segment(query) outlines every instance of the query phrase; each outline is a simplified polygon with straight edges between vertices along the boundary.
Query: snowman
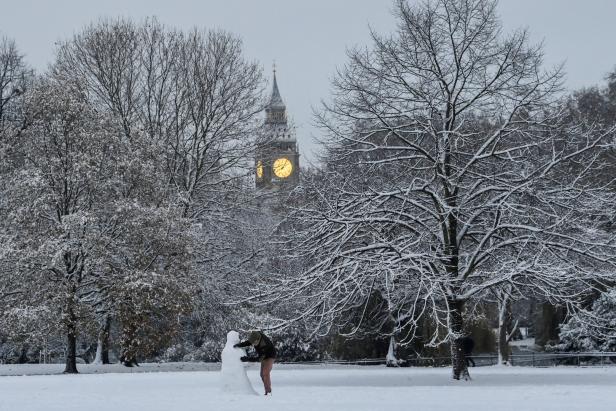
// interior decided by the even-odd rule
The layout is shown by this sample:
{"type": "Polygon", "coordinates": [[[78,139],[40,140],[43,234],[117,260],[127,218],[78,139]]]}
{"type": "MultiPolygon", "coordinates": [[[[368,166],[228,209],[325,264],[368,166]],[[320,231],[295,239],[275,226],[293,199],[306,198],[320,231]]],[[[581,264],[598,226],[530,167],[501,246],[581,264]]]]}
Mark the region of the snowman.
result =
{"type": "Polygon", "coordinates": [[[248,379],[244,365],[240,358],[246,355],[244,348],[234,348],[234,345],[240,342],[239,334],[235,331],[229,331],[227,335],[227,341],[221,355],[222,363],[221,370],[222,390],[225,392],[240,394],[257,395],[248,379]]]}

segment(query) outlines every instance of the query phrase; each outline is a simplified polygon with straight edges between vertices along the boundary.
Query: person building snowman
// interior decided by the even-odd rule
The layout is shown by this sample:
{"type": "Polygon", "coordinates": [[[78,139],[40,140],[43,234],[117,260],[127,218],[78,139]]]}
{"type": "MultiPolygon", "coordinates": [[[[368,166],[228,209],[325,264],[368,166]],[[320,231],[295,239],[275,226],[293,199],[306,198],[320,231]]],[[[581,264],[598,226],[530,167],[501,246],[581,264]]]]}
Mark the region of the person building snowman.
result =
{"type": "Polygon", "coordinates": [[[271,340],[260,330],[254,330],[250,332],[247,340],[234,345],[235,348],[242,348],[252,345],[258,354],[261,365],[260,375],[264,386],[265,395],[271,394],[272,390],[271,385],[271,373],[276,356],[276,350],[271,340]]]}

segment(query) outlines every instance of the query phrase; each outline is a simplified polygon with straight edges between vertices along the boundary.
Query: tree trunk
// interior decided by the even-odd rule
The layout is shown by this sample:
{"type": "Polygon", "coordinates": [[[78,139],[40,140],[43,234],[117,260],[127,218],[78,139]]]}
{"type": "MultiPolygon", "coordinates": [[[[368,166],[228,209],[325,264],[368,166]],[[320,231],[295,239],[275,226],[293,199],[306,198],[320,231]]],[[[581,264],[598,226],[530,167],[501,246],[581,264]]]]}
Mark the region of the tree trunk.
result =
{"type": "Polygon", "coordinates": [[[559,338],[559,325],[563,318],[562,309],[560,309],[548,302],[541,303],[541,311],[538,329],[536,333],[536,344],[543,347],[548,344],[557,343],[559,338]]]}
{"type": "Polygon", "coordinates": [[[27,357],[29,347],[28,346],[27,344],[23,344],[20,351],[20,355],[17,362],[19,364],[24,364],[28,363],[28,355],[27,357]]]}
{"type": "Polygon", "coordinates": [[[111,317],[107,315],[104,320],[99,331],[97,345],[96,355],[94,363],[99,364],[110,364],[109,357],[109,335],[111,323],[111,317]]]}
{"type": "Polygon", "coordinates": [[[511,301],[508,295],[504,295],[502,299],[499,302],[498,332],[498,364],[504,365],[509,363],[509,332],[511,328],[511,301]]]}
{"type": "Polygon", "coordinates": [[[390,338],[390,342],[388,352],[386,358],[386,366],[389,367],[395,367],[399,366],[395,351],[395,337],[392,335],[390,338]]]}
{"type": "Polygon", "coordinates": [[[102,359],[103,343],[99,332],[99,336],[97,342],[97,347],[95,357],[94,361],[93,359],[93,364],[102,364],[102,359]]]}
{"type": "Polygon", "coordinates": [[[105,324],[104,332],[102,340],[102,364],[110,364],[109,355],[109,336],[111,324],[111,316],[107,316],[105,324]]]}
{"type": "Polygon", "coordinates": [[[76,362],[76,331],[74,323],[68,325],[67,340],[67,345],[66,364],[65,368],[64,373],[74,374],[78,373],[76,362]]]}
{"type": "Polygon", "coordinates": [[[67,332],[67,344],[66,363],[64,373],[69,373],[73,374],[78,373],[76,362],[76,352],[77,334],[76,330],[77,326],[77,319],[75,311],[75,292],[76,290],[73,286],[70,290],[70,296],[68,296],[66,303],[66,322],[65,324],[67,332]]]}
{"type": "Polygon", "coordinates": [[[463,311],[465,302],[457,300],[450,300],[449,303],[450,326],[453,337],[451,344],[452,370],[453,379],[460,380],[459,378],[470,379],[463,347],[462,340],[461,340],[464,334],[463,311]]]}

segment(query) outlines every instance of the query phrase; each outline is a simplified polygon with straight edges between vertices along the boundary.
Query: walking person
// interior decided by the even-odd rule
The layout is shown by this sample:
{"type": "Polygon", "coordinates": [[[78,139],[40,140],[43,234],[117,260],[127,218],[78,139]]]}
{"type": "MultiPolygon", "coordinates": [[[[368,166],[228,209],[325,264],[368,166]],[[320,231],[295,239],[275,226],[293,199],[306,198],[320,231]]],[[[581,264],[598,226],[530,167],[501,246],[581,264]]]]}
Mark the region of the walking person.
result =
{"type": "Polygon", "coordinates": [[[467,367],[472,365],[472,367],[475,367],[475,362],[471,356],[475,345],[473,338],[469,336],[465,336],[460,339],[463,352],[466,360],[467,366],[467,367]]]}
{"type": "Polygon", "coordinates": [[[260,375],[264,385],[265,395],[271,394],[272,391],[271,386],[271,376],[270,376],[276,356],[276,350],[271,340],[261,331],[256,330],[250,332],[247,340],[233,346],[237,348],[247,347],[251,345],[254,347],[259,357],[261,365],[260,375]]]}

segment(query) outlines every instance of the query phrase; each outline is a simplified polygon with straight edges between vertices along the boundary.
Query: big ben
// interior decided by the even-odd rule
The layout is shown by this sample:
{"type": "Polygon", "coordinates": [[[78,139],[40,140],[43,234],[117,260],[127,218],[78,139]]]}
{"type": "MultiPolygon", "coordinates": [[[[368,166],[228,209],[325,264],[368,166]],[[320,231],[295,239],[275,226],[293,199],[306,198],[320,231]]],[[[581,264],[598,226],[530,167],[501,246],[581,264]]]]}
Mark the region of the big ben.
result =
{"type": "Polygon", "coordinates": [[[255,159],[255,179],[257,188],[291,188],[299,184],[299,154],[294,129],[289,126],[286,111],[286,107],[282,99],[278,88],[275,69],[274,71],[272,92],[270,100],[265,109],[265,120],[263,126],[264,142],[257,151],[255,159]]]}

